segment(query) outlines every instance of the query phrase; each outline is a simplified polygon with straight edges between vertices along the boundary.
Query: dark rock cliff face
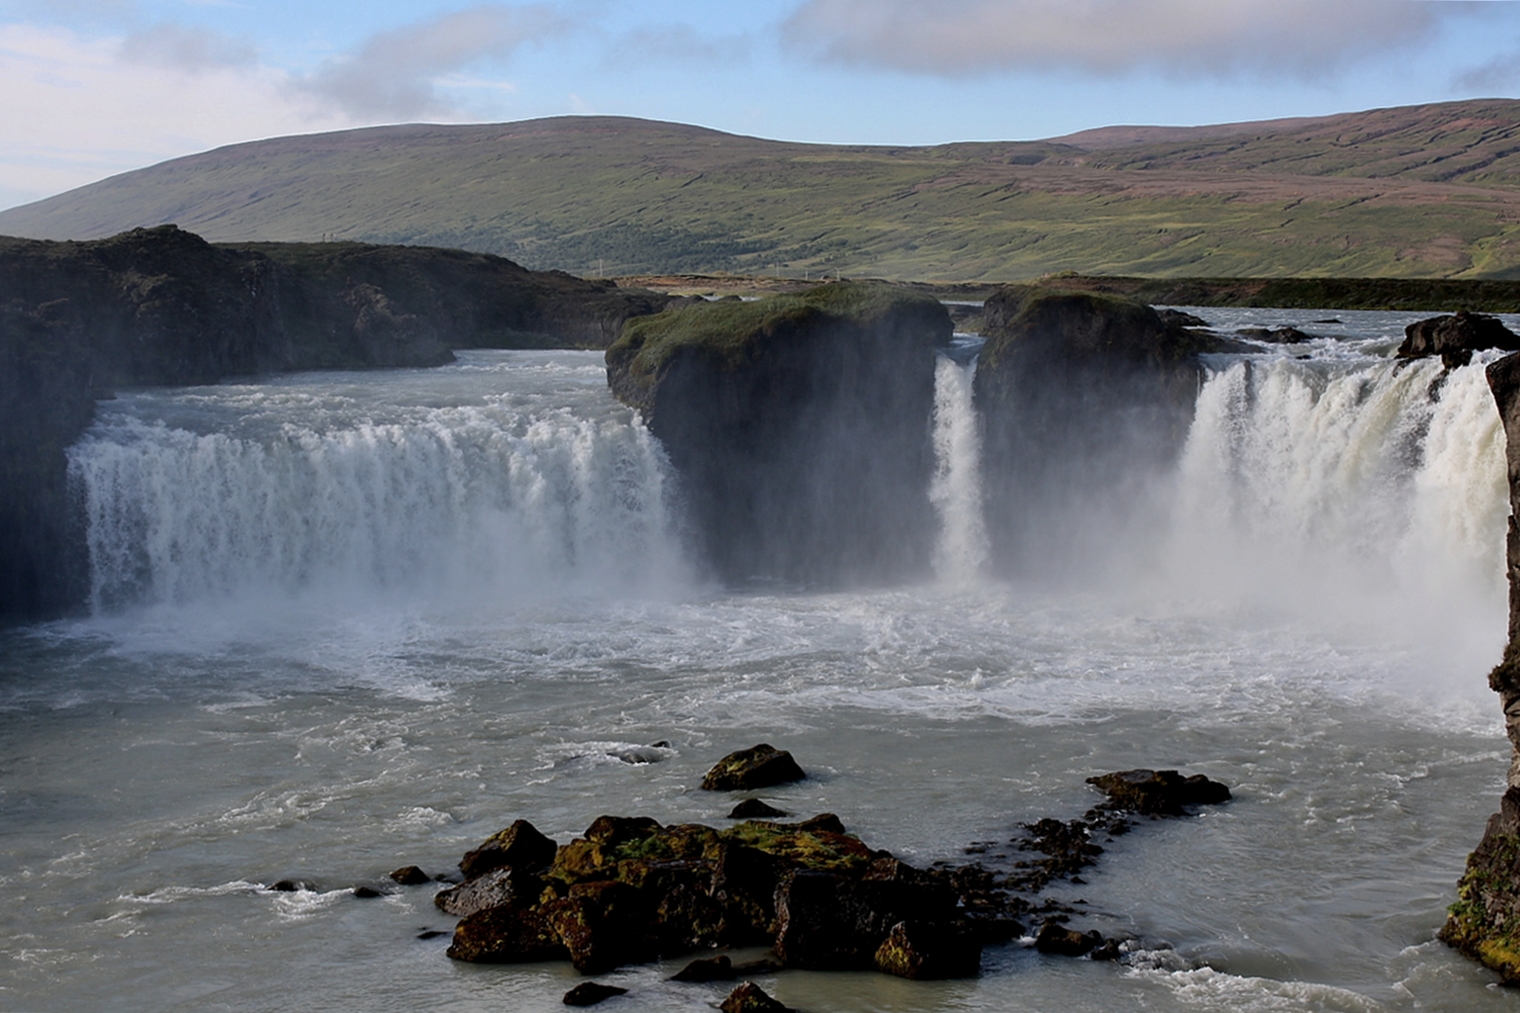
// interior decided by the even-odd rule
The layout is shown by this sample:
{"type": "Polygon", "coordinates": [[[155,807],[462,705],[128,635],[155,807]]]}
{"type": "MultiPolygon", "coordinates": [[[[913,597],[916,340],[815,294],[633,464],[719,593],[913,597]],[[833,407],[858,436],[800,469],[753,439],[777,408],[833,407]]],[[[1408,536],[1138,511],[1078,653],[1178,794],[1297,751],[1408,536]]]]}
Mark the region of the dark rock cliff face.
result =
{"type": "Polygon", "coordinates": [[[1487,367],[1487,379],[1498,406],[1507,441],[1507,466],[1512,512],[1508,522],[1506,564],[1510,593],[1508,643],[1501,663],[1489,674],[1490,686],[1499,694],[1512,754],[1500,812],[1491,817],[1479,846],[1469,857],[1467,869],[1459,885],[1459,897],[1439,938],[1499,973],[1506,984],[1520,984],[1520,530],[1515,515],[1520,509],[1520,355],[1510,355],[1487,367]]]}
{"type": "Polygon", "coordinates": [[[91,242],[61,243],[0,238],[0,618],[52,615],[81,599],[83,557],[67,487],[65,450],[91,422],[95,398],[118,386],[208,383],[232,375],[303,369],[435,365],[452,360],[451,347],[605,347],[629,317],[662,309],[669,297],[574,278],[558,272],[530,272],[502,258],[447,250],[338,244],[215,246],[170,225],[91,242]]]}
{"type": "Polygon", "coordinates": [[[993,566],[1006,574],[1058,574],[1088,565],[1111,550],[1111,543],[1093,538],[1121,539],[1143,522],[1156,478],[1174,463],[1186,437],[1201,376],[1198,353],[1226,347],[1221,340],[1164,320],[1149,306],[1123,298],[1010,286],[989,298],[984,313],[985,345],[975,378],[974,395],[982,429],[985,513],[993,566]]]}
{"type": "Polygon", "coordinates": [[[884,285],[838,284],[750,303],[730,302],[691,305],[630,322],[607,354],[609,385],[619,398],[642,412],[680,474],[690,522],[705,559],[722,579],[732,582],[767,580],[823,586],[899,579],[923,573],[928,567],[936,528],[928,491],[934,465],[931,433],[936,345],[947,342],[953,328],[939,302],[884,285]]]}

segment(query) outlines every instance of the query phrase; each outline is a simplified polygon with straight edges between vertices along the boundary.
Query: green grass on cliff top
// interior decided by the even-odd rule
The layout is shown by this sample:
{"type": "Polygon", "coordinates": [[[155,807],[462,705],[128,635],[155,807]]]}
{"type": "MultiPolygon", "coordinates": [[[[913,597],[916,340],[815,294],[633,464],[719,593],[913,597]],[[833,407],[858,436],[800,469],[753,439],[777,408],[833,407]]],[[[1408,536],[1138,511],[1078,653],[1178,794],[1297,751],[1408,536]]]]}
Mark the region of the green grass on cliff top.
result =
{"type": "Polygon", "coordinates": [[[251,142],[150,167],[0,214],[0,233],[79,239],[172,220],[217,242],[355,240],[440,246],[501,254],[533,268],[560,268],[580,275],[723,271],[748,274],[1010,282],[1058,271],[1145,276],[1520,278],[1520,102],[1492,100],[1382,110],[1260,130],[1094,149],[1052,142],[993,142],[916,148],[794,144],[735,136],[693,127],[607,117],[574,117],[496,125],[388,127],[251,142]]]}
{"type": "Polygon", "coordinates": [[[897,310],[906,309],[944,313],[934,298],[887,284],[846,282],[818,286],[798,294],[775,295],[752,301],[727,300],[694,303],[628,321],[607,354],[609,361],[631,357],[630,369],[638,375],[653,376],[678,349],[702,348],[714,353],[725,368],[738,368],[753,358],[768,337],[803,326],[824,317],[867,324],[897,310]]]}

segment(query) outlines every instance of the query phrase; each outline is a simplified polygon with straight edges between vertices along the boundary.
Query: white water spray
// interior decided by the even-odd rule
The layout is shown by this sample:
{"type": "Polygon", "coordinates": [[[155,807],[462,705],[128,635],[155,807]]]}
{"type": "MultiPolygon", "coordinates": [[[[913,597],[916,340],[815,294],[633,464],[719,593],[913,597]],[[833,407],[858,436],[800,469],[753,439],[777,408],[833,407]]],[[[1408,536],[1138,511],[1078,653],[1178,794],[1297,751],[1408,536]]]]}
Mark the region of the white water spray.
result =
{"type": "Polygon", "coordinates": [[[944,582],[967,583],[977,578],[987,557],[988,545],[982,510],[980,443],[972,396],[975,361],[962,365],[945,356],[937,360],[933,433],[937,468],[929,492],[941,525],[934,556],[935,574],[944,582]]]}

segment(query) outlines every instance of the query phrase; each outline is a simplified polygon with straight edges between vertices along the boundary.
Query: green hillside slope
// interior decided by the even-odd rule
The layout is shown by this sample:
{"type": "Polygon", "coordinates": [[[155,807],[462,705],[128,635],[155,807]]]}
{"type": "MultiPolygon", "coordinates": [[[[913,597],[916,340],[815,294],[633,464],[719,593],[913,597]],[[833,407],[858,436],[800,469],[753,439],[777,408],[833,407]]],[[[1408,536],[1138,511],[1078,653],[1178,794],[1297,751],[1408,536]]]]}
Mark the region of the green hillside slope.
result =
{"type": "Polygon", "coordinates": [[[1157,276],[1520,277],[1520,155],[1507,151],[1520,125],[1520,101],[1446,104],[1306,120],[1151,134],[1144,128],[1091,132],[1058,142],[965,143],[923,148],[805,145],[734,136],[700,128],[613,117],[572,117],[494,125],[388,127],[251,142],[163,163],[0,214],[0,234],[86,239],[171,220],[216,241],[320,241],[325,238],[447,246],[502,254],[531,267],[607,275],[683,271],[1007,281],[1060,270],[1157,276]]]}

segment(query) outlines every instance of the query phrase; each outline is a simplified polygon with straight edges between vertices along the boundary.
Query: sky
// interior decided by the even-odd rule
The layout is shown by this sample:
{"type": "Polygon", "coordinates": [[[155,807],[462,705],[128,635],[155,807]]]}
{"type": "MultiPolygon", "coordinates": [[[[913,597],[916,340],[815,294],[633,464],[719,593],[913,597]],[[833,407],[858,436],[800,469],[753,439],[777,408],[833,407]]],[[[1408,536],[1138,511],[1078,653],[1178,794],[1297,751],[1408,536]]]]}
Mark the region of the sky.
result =
{"type": "Polygon", "coordinates": [[[225,144],[274,136],[398,122],[490,122],[576,114],[615,114],[674,121],[782,140],[890,145],[1043,138],[1113,124],[1191,125],[1331,113],[1465,98],[1520,96],[1520,0],[702,0],[579,0],[478,3],[425,0],[0,0],[0,208],[28,202],[128,170],[225,144]]]}

